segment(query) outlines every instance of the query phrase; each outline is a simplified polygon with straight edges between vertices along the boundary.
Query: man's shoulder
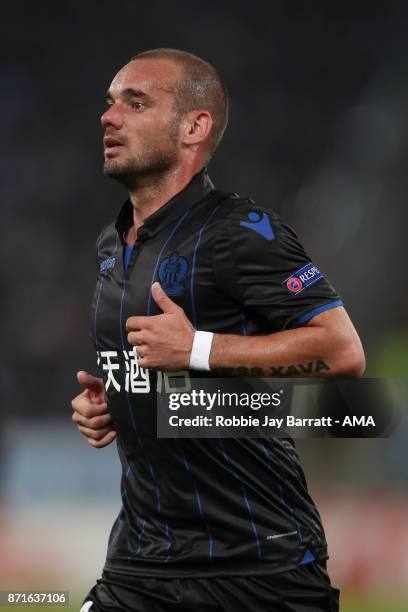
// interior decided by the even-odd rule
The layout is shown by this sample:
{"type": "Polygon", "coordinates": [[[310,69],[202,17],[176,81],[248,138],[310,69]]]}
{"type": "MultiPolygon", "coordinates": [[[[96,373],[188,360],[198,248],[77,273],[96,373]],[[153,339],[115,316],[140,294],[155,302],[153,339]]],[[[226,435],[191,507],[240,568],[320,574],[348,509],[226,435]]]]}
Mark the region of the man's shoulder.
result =
{"type": "Polygon", "coordinates": [[[223,214],[221,215],[223,219],[227,218],[232,221],[236,221],[236,220],[249,215],[254,219],[257,215],[257,213],[261,216],[266,215],[273,220],[280,220],[280,218],[276,211],[257,202],[253,198],[246,196],[241,196],[240,194],[233,192],[219,192],[222,193],[220,205],[223,214]]]}
{"type": "Polygon", "coordinates": [[[214,222],[219,228],[223,229],[222,233],[229,234],[241,233],[243,229],[248,231],[247,237],[254,236],[260,236],[269,241],[275,238],[284,231],[288,231],[294,235],[293,229],[286,225],[277,212],[269,207],[263,206],[250,197],[242,196],[237,193],[230,193],[224,192],[219,205],[219,214],[215,216],[214,222]]]}

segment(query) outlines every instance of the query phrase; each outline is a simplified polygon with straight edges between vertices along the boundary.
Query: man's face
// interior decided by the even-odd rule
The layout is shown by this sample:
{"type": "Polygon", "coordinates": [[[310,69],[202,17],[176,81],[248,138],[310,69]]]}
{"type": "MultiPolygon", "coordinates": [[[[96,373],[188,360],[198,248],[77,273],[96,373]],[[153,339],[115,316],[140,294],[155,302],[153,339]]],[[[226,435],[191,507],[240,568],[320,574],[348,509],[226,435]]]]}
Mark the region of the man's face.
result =
{"type": "Polygon", "coordinates": [[[179,133],[180,117],[174,108],[176,85],[181,76],[181,67],[169,60],[134,60],[122,68],[114,78],[108,91],[107,98],[108,108],[101,117],[101,122],[104,129],[104,173],[123,182],[129,188],[135,186],[139,177],[160,173],[177,165],[179,157],[179,133]]]}

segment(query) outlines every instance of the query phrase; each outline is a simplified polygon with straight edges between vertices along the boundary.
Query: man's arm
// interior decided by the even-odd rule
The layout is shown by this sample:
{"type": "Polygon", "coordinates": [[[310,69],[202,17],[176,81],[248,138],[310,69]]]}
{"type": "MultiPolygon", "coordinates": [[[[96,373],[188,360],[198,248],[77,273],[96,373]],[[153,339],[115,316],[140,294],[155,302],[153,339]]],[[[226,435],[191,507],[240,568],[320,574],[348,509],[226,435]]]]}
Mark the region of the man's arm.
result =
{"type": "Polygon", "coordinates": [[[213,340],[209,361],[211,369],[226,368],[260,368],[263,376],[303,376],[317,377],[326,376],[362,376],[365,369],[365,361],[364,352],[358,335],[346,311],[342,306],[316,315],[303,327],[277,332],[267,336],[246,336],[215,334],[213,340]]]}
{"type": "MultiPolygon", "coordinates": [[[[278,332],[263,336],[244,336],[224,334],[215,334],[210,353],[210,369],[235,368],[262,368],[262,376],[300,376],[304,377],[339,376],[362,376],[365,366],[364,353],[357,332],[343,307],[338,307],[315,316],[303,327],[278,332]]],[[[191,323],[180,306],[174,303],[163,290],[157,282],[152,285],[152,297],[163,311],[162,315],[146,317],[130,317],[126,323],[129,343],[136,346],[139,357],[139,365],[144,368],[166,370],[177,370],[188,369],[195,331],[191,323]]]]}

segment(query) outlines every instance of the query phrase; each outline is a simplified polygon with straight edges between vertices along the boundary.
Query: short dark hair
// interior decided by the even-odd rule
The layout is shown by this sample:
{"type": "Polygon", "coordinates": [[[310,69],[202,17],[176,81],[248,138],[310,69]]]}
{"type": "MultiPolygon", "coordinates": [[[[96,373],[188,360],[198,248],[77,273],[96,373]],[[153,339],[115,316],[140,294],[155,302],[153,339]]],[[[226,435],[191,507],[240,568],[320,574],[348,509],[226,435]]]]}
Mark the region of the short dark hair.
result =
{"type": "Polygon", "coordinates": [[[212,118],[213,123],[209,138],[210,157],[212,156],[221,140],[228,121],[229,99],[226,85],[216,69],[211,64],[195,55],[185,51],[169,48],[158,48],[142,52],[131,58],[131,61],[142,59],[166,59],[171,60],[182,67],[183,72],[180,80],[177,85],[175,99],[176,111],[181,114],[200,109],[208,110],[212,118]]]}

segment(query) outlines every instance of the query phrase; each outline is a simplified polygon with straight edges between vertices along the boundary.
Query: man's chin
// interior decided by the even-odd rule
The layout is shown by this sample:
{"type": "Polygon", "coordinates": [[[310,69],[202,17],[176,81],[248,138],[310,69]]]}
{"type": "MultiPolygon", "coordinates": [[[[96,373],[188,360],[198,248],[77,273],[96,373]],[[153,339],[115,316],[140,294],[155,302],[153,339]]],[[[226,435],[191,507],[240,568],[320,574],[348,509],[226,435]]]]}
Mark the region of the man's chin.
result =
{"type": "Polygon", "coordinates": [[[167,172],[176,165],[177,158],[165,157],[158,157],[153,162],[145,159],[143,164],[141,160],[132,160],[120,161],[116,159],[109,158],[105,158],[103,169],[104,175],[117,180],[127,187],[132,187],[140,180],[149,177],[156,177],[167,172]]]}
{"type": "Polygon", "coordinates": [[[103,173],[104,175],[113,179],[120,183],[128,189],[134,188],[135,182],[134,171],[133,171],[127,167],[124,167],[123,164],[114,163],[110,160],[104,162],[103,173]]]}
{"type": "Polygon", "coordinates": [[[121,164],[116,163],[112,160],[106,160],[104,164],[103,171],[104,175],[107,176],[114,178],[119,178],[124,175],[126,174],[126,172],[124,168],[119,165],[121,164]]]}

